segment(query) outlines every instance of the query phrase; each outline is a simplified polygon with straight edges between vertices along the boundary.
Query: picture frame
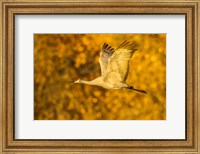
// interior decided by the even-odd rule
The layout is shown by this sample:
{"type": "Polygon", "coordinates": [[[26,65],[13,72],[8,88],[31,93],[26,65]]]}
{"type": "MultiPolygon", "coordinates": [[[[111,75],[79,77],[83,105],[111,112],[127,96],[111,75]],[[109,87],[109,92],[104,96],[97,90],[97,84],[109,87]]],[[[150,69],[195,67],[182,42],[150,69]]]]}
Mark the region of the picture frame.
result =
{"type": "Polygon", "coordinates": [[[194,0],[186,1],[178,0],[174,1],[162,0],[153,0],[139,1],[135,0],[119,1],[112,0],[104,1],[85,1],[71,1],[57,0],[53,1],[40,0],[36,1],[30,0],[16,0],[14,1],[4,0],[0,2],[0,6],[2,10],[1,18],[0,33],[1,40],[0,45],[0,57],[1,61],[0,66],[0,99],[0,134],[2,140],[0,152],[5,153],[86,153],[167,153],[199,153],[200,143],[199,131],[200,125],[199,118],[200,114],[199,109],[199,96],[198,92],[200,87],[199,68],[200,53],[199,46],[200,43],[199,38],[200,31],[199,20],[200,12],[199,8],[200,0],[194,0]],[[15,84],[14,80],[15,76],[14,72],[15,42],[14,38],[15,30],[14,26],[15,22],[15,16],[21,14],[31,15],[36,14],[45,14],[45,15],[60,14],[133,14],[174,15],[181,14],[186,16],[186,39],[185,43],[186,47],[186,107],[185,115],[186,119],[186,139],[163,139],[157,140],[145,139],[132,139],[102,140],[78,139],[73,140],[43,139],[15,139],[15,124],[15,105],[14,101],[15,95],[15,84]]]}

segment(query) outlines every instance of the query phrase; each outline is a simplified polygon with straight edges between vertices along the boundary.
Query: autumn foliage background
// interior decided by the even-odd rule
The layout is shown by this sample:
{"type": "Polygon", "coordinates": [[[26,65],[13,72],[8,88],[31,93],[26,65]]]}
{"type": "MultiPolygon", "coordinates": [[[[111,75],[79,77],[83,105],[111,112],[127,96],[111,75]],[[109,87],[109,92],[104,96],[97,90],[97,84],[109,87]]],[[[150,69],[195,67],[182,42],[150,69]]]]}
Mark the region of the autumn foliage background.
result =
{"type": "Polygon", "coordinates": [[[37,120],[166,120],[166,34],[35,34],[34,37],[34,119],[37,120]],[[100,68],[98,60],[102,45],[105,42],[115,48],[116,48],[125,40],[138,43],[138,49],[133,56],[130,63],[130,70],[127,82],[136,88],[145,90],[148,94],[147,95],[130,90],[108,90],[100,87],[81,84],[70,84],[69,81],[74,80],[74,78],[78,77],[85,80],[92,80],[99,76],[100,76],[100,68]]]}

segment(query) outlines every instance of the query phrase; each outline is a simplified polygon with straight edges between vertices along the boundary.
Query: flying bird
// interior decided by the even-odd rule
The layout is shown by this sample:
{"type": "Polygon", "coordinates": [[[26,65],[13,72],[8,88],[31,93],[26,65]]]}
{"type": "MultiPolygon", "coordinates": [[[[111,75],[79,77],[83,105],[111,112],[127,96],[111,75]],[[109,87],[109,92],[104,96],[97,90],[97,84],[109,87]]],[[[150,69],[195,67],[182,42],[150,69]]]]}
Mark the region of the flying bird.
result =
{"type": "Polygon", "coordinates": [[[124,41],[116,50],[112,47],[106,43],[104,43],[101,50],[100,55],[99,61],[101,69],[101,76],[100,76],[95,79],[91,81],[86,81],[78,78],[78,79],[74,81],[74,83],[78,83],[91,85],[98,86],[102,87],[106,89],[128,89],[140,92],[146,94],[146,91],[142,90],[136,89],[132,86],[129,85],[126,81],[128,76],[129,70],[129,66],[130,60],[133,55],[137,49],[136,48],[134,43],[131,43],[127,41],[124,41]]]}

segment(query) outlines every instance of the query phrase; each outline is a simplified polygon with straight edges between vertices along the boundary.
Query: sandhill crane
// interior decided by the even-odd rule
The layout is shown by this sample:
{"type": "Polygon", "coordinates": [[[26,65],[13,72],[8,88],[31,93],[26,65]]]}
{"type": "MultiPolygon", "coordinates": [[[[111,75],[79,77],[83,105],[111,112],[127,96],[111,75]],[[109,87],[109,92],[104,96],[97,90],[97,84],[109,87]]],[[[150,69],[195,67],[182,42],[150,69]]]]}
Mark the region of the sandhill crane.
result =
{"type": "Polygon", "coordinates": [[[100,76],[95,79],[91,81],[86,81],[81,79],[77,79],[74,83],[79,83],[91,85],[100,86],[107,89],[129,89],[144,93],[146,94],[147,93],[143,90],[136,89],[132,86],[128,85],[126,82],[128,76],[129,68],[129,63],[132,56],[137,49],[135,48],[135,44],[130,42],[124,41],[116,50],[106,43],[103,44],[102,49],[100,53],[99,64],[100,62],[101,72],[101,76],[100,76]]]}

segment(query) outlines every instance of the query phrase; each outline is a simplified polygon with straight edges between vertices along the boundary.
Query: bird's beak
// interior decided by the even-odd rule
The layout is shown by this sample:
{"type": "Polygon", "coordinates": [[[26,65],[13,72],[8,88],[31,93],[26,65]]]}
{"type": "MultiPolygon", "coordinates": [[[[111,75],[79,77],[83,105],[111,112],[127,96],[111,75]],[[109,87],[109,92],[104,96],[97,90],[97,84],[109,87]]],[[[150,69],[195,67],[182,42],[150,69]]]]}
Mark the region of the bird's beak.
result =
{"type": "Polygon", "coordinates": [[[67,82],[70,84],[73,84],[74,82],[75,81],[71,80],[67,82]]]}

